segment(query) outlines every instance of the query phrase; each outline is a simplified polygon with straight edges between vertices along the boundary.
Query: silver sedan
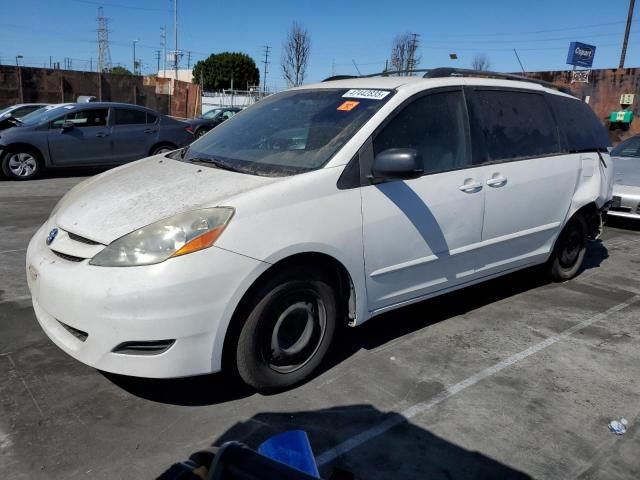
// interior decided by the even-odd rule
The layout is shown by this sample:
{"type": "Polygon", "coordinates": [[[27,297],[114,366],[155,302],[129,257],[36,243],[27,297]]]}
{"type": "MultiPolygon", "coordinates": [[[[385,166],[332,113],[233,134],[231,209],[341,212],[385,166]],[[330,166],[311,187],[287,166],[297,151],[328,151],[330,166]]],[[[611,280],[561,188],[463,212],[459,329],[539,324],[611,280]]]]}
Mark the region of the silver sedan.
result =
{"type": "Polygon", "coordinates": [[[640,135],[629,138],[612,150],[611,155],[613,159],[614,175],[615,173],[612,202],[609,210],[608,215],[613,216],[640,219],[640,135]]]}

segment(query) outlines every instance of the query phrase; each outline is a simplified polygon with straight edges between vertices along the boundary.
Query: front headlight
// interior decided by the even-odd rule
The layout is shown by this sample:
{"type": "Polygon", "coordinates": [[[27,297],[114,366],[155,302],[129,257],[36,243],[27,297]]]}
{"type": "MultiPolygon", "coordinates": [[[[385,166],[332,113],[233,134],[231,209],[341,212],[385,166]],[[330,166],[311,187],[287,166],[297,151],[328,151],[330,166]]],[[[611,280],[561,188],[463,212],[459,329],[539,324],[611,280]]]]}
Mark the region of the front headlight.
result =
{"type": "Polygon", "coordinates": [[[190,211],[167,218],[146,226],[128,234],[114,241],[92,259],[89,263],[96,266],[108,266],[112,267],[149,265],[162,262],[172,257],[176,257],[211,247],[224,230],[234,213],[233,209],[229,207],[212,208],[190,211]]]}

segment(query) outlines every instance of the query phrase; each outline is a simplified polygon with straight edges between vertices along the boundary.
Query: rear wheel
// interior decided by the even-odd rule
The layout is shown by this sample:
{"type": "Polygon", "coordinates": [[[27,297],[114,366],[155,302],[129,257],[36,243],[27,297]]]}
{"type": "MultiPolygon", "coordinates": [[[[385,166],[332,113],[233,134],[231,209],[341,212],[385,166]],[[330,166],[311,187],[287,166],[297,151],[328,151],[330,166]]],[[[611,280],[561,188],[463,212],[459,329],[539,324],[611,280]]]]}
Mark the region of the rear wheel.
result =
{"type": "Polygon", "coordinates": [[[199,138],[206,134],[209,131],[201,127],[201,129],[196,130],[194,137],[195,135],[195,138],[199,138]]]}
{"type": "Polygon", "coordinates": [[[338,308],[336,291],[328,280],[321,275],[297,270],[276,275],[256,294],[253,305],[239,336],[236,354],[238,372],[245,382],[259,391],[269,393],[292,387],[308,379],[325,358],[333,339],[338,308]]]}
{"type": "Polygon", "coordinates": [[[34,151],[27,149],[16,149],[5,153],[2,157],[1,163],[2,165],[2,171],[7,177],[18,180],[29,180],[35,178],[40,172],[41,159],[39,155],[34,151]]]}
{"type": "Polygon", "coordinates": [[[550,272],[554,281],[565,281],[574,277],[581,267],[586,251],[588,232],[587,224],[585,218],[579,213],[573,216],[565,226],[561,232],[556,242],[553,253],[549,261],[550,265],[550,272]]]}

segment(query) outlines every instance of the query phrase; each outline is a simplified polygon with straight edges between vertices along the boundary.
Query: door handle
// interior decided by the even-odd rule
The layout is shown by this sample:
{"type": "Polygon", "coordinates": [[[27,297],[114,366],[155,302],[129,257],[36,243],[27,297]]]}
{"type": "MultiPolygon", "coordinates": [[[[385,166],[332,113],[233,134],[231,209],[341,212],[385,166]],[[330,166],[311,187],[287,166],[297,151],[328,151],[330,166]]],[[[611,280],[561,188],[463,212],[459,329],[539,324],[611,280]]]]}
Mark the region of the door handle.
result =
{"type": "Polygon", "coordinates": [[[152,134],[150,133],[154,133],[157,131],[152,129],[147,129],[143,131],[145,132],[143,133],[152,134]]]}
{"type": "Polygon", "coordinates": [[[473,193],[482,189],[482,184],[476,181],[471,181],[468,183],[466,183],[460,186],[459,189],[460,190],[466,193],[473,193]]]}
{"type": "Polygon", "coordinates": [[[491,178],[486,182],[488,186],[496,187],[500,187],[505,185],[507,182],[507,178],[501,175],[497,174],[498,175],[491,178]]]}
{"type": "Polygon", "coordinates": [[[109,136],[109,133],[103,132],[98,132],[97,134],[96,132],[96,137],[102,138],[103,137],[109,136]]]}

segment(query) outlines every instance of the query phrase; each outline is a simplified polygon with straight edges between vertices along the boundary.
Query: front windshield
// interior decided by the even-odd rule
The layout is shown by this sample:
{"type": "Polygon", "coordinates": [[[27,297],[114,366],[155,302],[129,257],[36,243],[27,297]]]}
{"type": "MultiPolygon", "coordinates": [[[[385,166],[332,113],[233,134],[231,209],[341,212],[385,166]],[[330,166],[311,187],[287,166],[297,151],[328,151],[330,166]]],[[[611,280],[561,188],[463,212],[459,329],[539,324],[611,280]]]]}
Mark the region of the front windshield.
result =
{"type": "Polygon", "coordinates": [[[53,108],[43,107],[22,118],[21,123],[26,126],[32,126],[48,122],[67,113],[67,111],[75,107],[72,105],[60,105],[53,108]]]}
{"type": "Polygon", "coordinates": [[[183,161],[209,161],[225,168],[258,175],[281,176],[305,172],[320,168],[328,162],[331,158],[390,97],[392,92],[388,90],[320,89],[316,90],[294,90],[270,96],[236,115],[193,143],[184,156],[183,161]]]}
{"type": "Polygon", "coordinates": [[[203,118],[211,119],[218,115],[222,110],[220,109],[215,109],[211,110],[202,115],[203,118]]]}

